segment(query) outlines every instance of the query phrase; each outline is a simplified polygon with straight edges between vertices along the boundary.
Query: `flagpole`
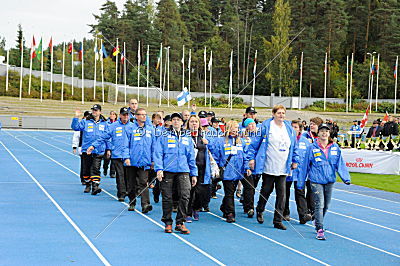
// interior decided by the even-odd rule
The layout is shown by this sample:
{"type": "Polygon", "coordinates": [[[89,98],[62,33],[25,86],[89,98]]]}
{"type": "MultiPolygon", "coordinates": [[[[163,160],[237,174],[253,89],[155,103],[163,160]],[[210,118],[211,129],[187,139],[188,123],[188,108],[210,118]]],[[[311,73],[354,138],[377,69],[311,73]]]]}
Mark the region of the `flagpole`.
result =
{"type": "Polygon", "coordinates": [[[207,94],[206,96],[207,92],[207,70],[206,53],[206,47],[204,47],[204,99],[205,103],[204,101],[204,106],[207,106],[207,94]]]}
{"type": "Polygon", "coordinates": [[[9,50],[7,50],[7,58],[6,73],[6,92],[8,91],[8,87],[9,73],[9,64],[10,66],[9,57],[9,50]]]}
{"type": "Polygon", "coordinates": [[[230,72],[229,89],[229,101],[228,101],[230,105],[230,110],[232,110],[233,106],[232,102],[233,100],[232,93],[233,95],[233,87],[232,80],[233,64],[233,50],[231,50],[230,65],[230,72]]]}
{"type": "MultiPolygon", "coordinates": [[[[190,94],[191,76],[191,49],[189,49],[189,53],[188,68],[188,90],[190,94]]],[[[188,109],[190,106],[190,99],[188,102],[188,109]]]]}
{"type": "Polygon", "coordinates": [[[65,59],[65,42],[63,42],[63,47],[62,64],[62,76],[61,93],[61,103],[63,102],[64,86],[64,75],[65,59]]]}
{"type": "Polygon", "coordinates": [[[353,68],[354,55],[353,52],[351,57],[350,72],[350,76],[349,93],[349,109],[351,112],[352,106],[352,84],[353,68]]]}
{"type": "Polygon", "coordinates": [[[138,69],[137,76],[138,74],[137,79],[138,83],[137,88],[137,99],[139,103],[140,93],[140,88],[139,90],[140,84],[140,65],[141,61],[140,52],[140,40],[138,43],[138,52],[137,56],[138,60],[138,69]]]}
{"type": "Polygon", "coordinates": [[[371,73],[371,81],[369,89],[369,96],[370,94],[369,102],[370,100],[369,108],[372,114],[372,106],[373,92],[373,88],[374,76],[372,72],[373,70],[374,65],[375,61],[374,63],[375,58],[374,60],[374,55],[372,55],[371,73]]]}
{"type": "Polygon", "coordinates": [[[210,90],[210,94],[209,107],[211,110],[212,106],[212,51],[211,49],[210,58],[209,68],[210,74],[210,78],[209,82],[210,90]]]}
{"type": "Polygon", "coordinates": [[[97,79],[96,81],[97,77],[97,59],[98,55],[97,46],[97,37],[95,37],[95,48],[94,53],[95,51],[94,62],[94,77],[93,94],[93,99],[96,99],[96,87],[97,79]]]}
{"type": "Polygon", "coordinates": [[[167,53],[167,82],[168,98],[168,108],[170,105],[170,46],[168,46],[167,53]]]}
{"type": "MultiPolygon", "coordinates": [[[[299,93],[299,108],[297,109],[301,110],[302,106],[301,108],[302,91],[302,85],[303,69],[303,51],[301,54],[300,71],[300,76],[299,93]]],[[[253,100],[254,98],[254,93],[253,95],[253,100]]],[[[254,107],[254,103],[253,101],[253,105],[254,107]]],[[[255,77],[254,78],[255,80],[255,77]]],[[[254,92],[254,89],[253,90],[254,92]]]]}
{"type": "MultiPolygon", "coordinates": [[[[32,53],[35,48],[34,45],[35,45],[34,42],[33,40],[30,52],[30,67],[29,76],[28,91],[28,95],[32,94],[31,93],[31,83],[32,67],[32,53]]],[[[33,39],[34,41],[34,36],[33,39]]]]}
{"type": "Polygon", "coordinates": [[[326,109],[326,93],[327,93],[326,91],[327,87],[326,89],[327,85],[327,54],[326,52],[325,59],[325,66],[324,70],[325,74],[324,81],[324,112],[326,109]]]}
{"type": "Polygon", "coordinates": [[[147,45],[147,50],[146,57],[147,67],[146,84],[147,93],[146,94],[146,105],[148,108],[149,104],[149,45],[147,45]]]}
{"type": "Polygon", "coordinates": [[[379,88],[378,90],[379,78],[379,72],[380,72],[379,68],[380,54],[378,54],[377,62],[376,77],[377,77],[376,84],[376,107],[375,109],[377,113],[378,110],[378,92],[379,88]]]}
{"type": "Polygon", "coordinates": [[[126,106],[127,104],[127,86],[126,69],[126,62],[127,58],[126,51],[126,45],[124,41],[124,50],[123,54],[124,58],[123,64],[124,68],[124,102],[126,106]]]}
{"type": "Polygon", "coordinates": [[[114,104],[117,104],[118,98],[118,75],[117,77],[118,73],[118,53],[117,51],[119,50],[118,43],[118,37],[116,40],[116,50],[115,67],[116,71],[115,72],[115,100],[114,104]]]}
{"type": "Polygon", "coordinates": [[[396,114],[397,100],[397,87],[398,71],[398,55],[396,58],[396,63],[395,67],[396,73],[395,82],[395,86],[394,101],[394,114],[396,114]]]}
{"type": "Polygon", "coordinates": [[[160,56],[159,60],[160,64],[159,62],[160,72],[160,80],[159,97],[159,106],[160,108],[162,101],[161,103],[162,97],[162,56],[163,46],[161,42],[160,44],[160,52],[159,56],[160,56]]]}
{"type": "Polygon", "coordinates": [[[82,95],[82,104],[84,104],[84,78],[85,80],[84,75],[84,45],[83,47],[84,43],[84,40],[82,40],[81,50],[81,54],[82,60],[81,59],[82,71],[82,89],[81,87],[82,93],[81,91],[82,95]]]}
{"type": "Polygon", "coordinates": [[[53,85],[53,53],[54,55],[52,40],[52,36],[51,38],[51,44],[50,42],[51,46],[50,49],[51,57],[51,61],[50,78],[50,93],[52,99],[53,85]]]}
{"type": "Polygon", "coordinates": [[[185,55],[185,45],[183,45],[182,63],[182,91],[185,86],[185,62],[184,63],[185,55]]]}
{"type": "Polygon", "coordinates": [[[349,109],[349,57],[347,54],[346,60],[347,58],[346,65],[346,113],[348,113],[349,109]]]}
{"type": "Polygon", "coordinates": [[[74,46],[74,42],[72,39],[71,44],[71,49],[72,47],[71,52],[71,91],[73,97],[74,95],[74,66],[74,49],[73,44],[74,46]]]}
{"type": "MultiPolygon", "coordinates": [[[[163,93],[165,91],[166,81],[167,70],[168,54],[168,47],[166,47],[162,48],[167,50],[165,51],[167,51],[165,57],[166,55],[164,66],[163,81],[163,91],[162,89],[163,93]]],[[[167,103],[169,106],[169,95],[167,98],[167,103]]]]}
{"type": "Polygon", "coordinates": [[[40,44],[41,42],[41,83],[40,96],[40,100],[42,103],[43,97],[43,45],[42,38],[40,44]]]}
{"type": "Polygon", "coordinates": [[[22,98],[22,90],[23,74],[23,49],[24,51],[23,42],[23,38],[21,35],[21,39],[20,50],[21,54],[20,61],[21,59],[20,74],[20,84],[19,99],[21,102],[22,98]]]}
{"type": "Polygon", "coordinates": [[[104,105],[105,100],[104,97],[105,96],[104,93],[104,70],[103,59],[104,61],[103,57],[104,53],[103,55],[103,41],[101,38],[101,53],[100,57],[101,63],[101,78],[102,94],[102,104],[104,105]]]}

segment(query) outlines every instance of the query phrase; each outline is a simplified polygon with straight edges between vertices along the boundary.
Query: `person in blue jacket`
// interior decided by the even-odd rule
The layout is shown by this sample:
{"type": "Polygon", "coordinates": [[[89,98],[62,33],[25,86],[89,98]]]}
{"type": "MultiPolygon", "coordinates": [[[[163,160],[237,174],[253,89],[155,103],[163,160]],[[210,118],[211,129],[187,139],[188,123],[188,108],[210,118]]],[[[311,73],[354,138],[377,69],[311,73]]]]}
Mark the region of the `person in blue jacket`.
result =
{"type": "Polygon", "coordinates": [[[267,120],[262,123],[260,136],[253,141],[249,146],[249,151],[250,167],[254,169],[254,174],[262,174],[262,186],[259,199],[256,210],[257,212],[257,221],[261,224],[264,222],[263,213],[266,203],[275,186],[276,193],[275,210],[273,221],[274,227],[281,230],[287,230],[282,222],[286,196],[286,178],[291,169],[297,168],[299,158],[297,154],[296,141],[296,134],[289,121],[285,120],[286,108],[282,105],[275,105],[272,110],[273,117],[267,120]]]}
{"type": "Polygon", "coordinates": [[[98,139],[88,148],[87,153],[89,154],[98,147],[105,144],[105,143],[110,142],[111,150],[111,157],[112,163],[116,172],[117,196],[119,201],[123,202],[127,194],[127,182],[126,169],[124,166],[124,161],[125,157],[123,156],[124,140],[125,129],[132,123],[129,120],[129,112],[127,107],[121,107],[119,114],[119,118],[116,122],[109,124],[105,133],[98,139]]]}
{"type": "Polygon", "coordinates": [[[150,200],[148,186],[148,179],[149,171],[153,161],[152,155],[155,141],[155,130],[153,126],[146,124],[146,112],[144,108],[138,108],[135,113],[136,118],[133,123],[127,126],[125,132],[125,136],[123,156],[125,159],[125,163],[127,167],[127,179],[128,195],[130,202],[129,211],[135,211],[136,198],[140,196],[141,200],[142,213],[147,213],[152,210],[152,205],[150,204],[150,200]]]}
{"type": "Polygon", "coordinates": [[[173,205],[172,198],[174,182],[177,184],[179,199],[176,221],[175,231],[179,231],[183,234],[189,234],[190,232],[184,224],[187,213],[190,194],[191,186],[195,186],[197,182],[198,170],[196,164],[196,160],[195,153],[190,134],[188,134],[186,130],[182,130],[183,120],[181,113],[173,113],[171,116],[172,126],[163,132],[162,136],[159,137],[155,146],[153,157],[154,161],[154,168],[157,173],[157,178],[161,183],[163,216],[161,220],[165,223],[165,233],[172,233],[172,209],[173,205]]]}
{"type": "Polygon", "coordinates": [[[307,150],[303,164],[301,165],[301,169],[297,184],[297,189],[303,189],[307,175],[311,183],[311,187],[315,204],[315,208],[314,212],[315,218],[315,228],[317,232],[316,238],[319,240],[325,240],[323,221],[331,200],[333,186],[336,180],[336,173],[338,174],[345,184],[350,185],[350,176],[347,168],[345,164],[339,147],[330,137],[330,127],[326,124],[320,124],[318,132],[318,140],[307,148],[307,150]]]}
{"type": "Polygon", "coordinates": [[[247,148],[245,140],[239,136],[239,127],[238,122],[232,120],[227,123],[227,128],[225,134],[225,138],[218,139],[218,146],[220,167],[224,168],[221,176],[223,180],[224,196],[220,209],[223,213],[223,217],[226,218],[226,222],[231,223],[235,222],[234,194],[239,181],[244,178],[244,174],[251,175],[246,154],[247,148]]]}
{"type": "Polygon", "coordinates": [[[95,195],[101,192],[100,183],[100,168],[103,155],[104,157],[105,150],[110,148],[108,142],[100,145],[89,154],[87,154],[87,149],[104,134],[108,126],[106,120],[101,113],[101,106],[98,104],[94,104],[92,108],[91,107],[92,113],[88,118],[79,121],[79,117],[81,116],[81,112],[78,108],[75,112],[75,118],[72,119],[71,128],[76,131],[81,131],[82,137],[82,144],[83,174],[86,185],[84,192],[89,193],[91,189],[91,194],[95,195]]]}
{"type": "MultiPolygon", "coordinates": [[[[104,156],[103,159],[103,175],[106,176],[107,176],[108,169],[110,166],[110,178],[116,178],[116,172],[114,164],[113,164],[110,156],[104,156]]],[[[111,125],[117,121],[117,113],[114,111],[110,111],[109,117],[107,120],[108,125],[111,125]]],[[[107,153],[109,151],[106,151],[106,155],[107,153]]]]}
{"type": "MultiPolygon", "coordinates": [[[[288,175],[286,179],[286,200],[284,212],[284,220],[290,221],[290,210],[289,206],[290,194],[290,189],[293,182],[294,182],[295,198],[300,224],[304,224],[312,219],[313,208],[312,199],[310,204],[312,205],[308,204],[307,198],[311,198],[312,193],[311,192],[310,182],[308,181],[306,182],[307,186],[307,197],[305,189],[297,189],[297,183],[298,177],[300,173],[301,167],[298,167],[292,171],[291,175],[288,175]]],[[[297,135],[297,139],[296,144],[297,150],[299,157],[299,166],[301,166],[304,160],[307,149],[311,144],[306,137],[302,135],[303,125],[300,120],[292,120],[292,126],[295,131],[297,135]]]]}
{"type": "MultiPolygon", "coordinates": [[[[361,129],[360,125],[359,125],[357,120],[355,120],[354,119],[353,124],[350,128],[350,131],[359,132],[361,132],[362,129],[361,129]]],[[[356,139],[357,138],[360,138],[360,134],[355,134],[356,139]]]]}

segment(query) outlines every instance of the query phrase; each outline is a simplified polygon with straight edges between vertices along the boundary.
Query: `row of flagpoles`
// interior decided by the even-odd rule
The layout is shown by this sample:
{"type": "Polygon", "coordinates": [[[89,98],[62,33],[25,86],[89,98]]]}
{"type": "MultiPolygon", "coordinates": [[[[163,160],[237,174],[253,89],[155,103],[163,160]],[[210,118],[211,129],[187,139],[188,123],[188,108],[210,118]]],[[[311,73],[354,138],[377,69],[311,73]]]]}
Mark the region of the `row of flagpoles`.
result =
{"type": "MultiPolygon", "coordinates": [[[[163,97],[167,99],[167,105],[170,106],[169,69],[170,47],[164,47],[161,42],[159,53],[157,59],[156,70],[159,70],[159,105],[161,105],[163,97]],[[165,61],[163,63],[163,51],[166,50],[165,61]],[[167,96],[163,95],[167,90],[167,96]]],[[[123,66],[124,84],[124,102],[127,103],[127,96],[126,63],[127,59],[125,41],[123,44],[123,51],[120,51],[120,47],[117,38],[115,47],[113,47],[112,54],[115,58],[115,105],[118,100],[118,55],[123,66]]],[[[212,108],[212,76],[213,54],[211,50],[208,62],[207,61],[207,49],[205,46],[204,51],[204,106],[207,106],[207,98],[209,107],[212,108]],[[209,82],[207,85],[207,72],[209,72],[209,82]]],[[[40,83],[40,101],[43,101],[43,49],[42,38],[37,48],[35,39],[33,36],[30,52],[30,64],[29,73],[28,94],[31,94],[32,61],[36,58],[40,61],[40,70],[41,74],[40,83]]],[[[102,99],[104,105],[104,71],[103,58],[109,57],[102,40],[100,40],[100,48],[97,47],[98,41],[96,36],[94,50],[95,55],[94,70],[93,98],[96,99],[97,70],[97,61],[101,60],[101,77],[102,99]]],[[[374,75],[376,75],[376,85],[375,110],[377,110],[379,83],[379,53],[376,65],[374,54],[367,53],[371,56],[368,87],[368,99],[370,103],[370,110],[372,110],[374,75]]],[[[349,56],[347,56],[346,75],[346,112],[351,111],[352,105],[352,100],[353,67],[354,55],[352,54],[349,68],[349,56]]],[[[228,106],[231,110],[233,106],[233,49],[230,55],[229,69],[230,69],[228,97],[228,106]]],[[[67,53],[71,55],[71,94],[74,95],[74,44],[72,40],[68,45],[67,53]]],[[[81,62],[82,84],[81,83],[82,105],[84,102],[84,49],[82,41],[78,54],[81,62]]],[[[137,63],[137,92],[138,102],[140,99],[140,85],[141,47],[140,40],[138,44],[137,63]]],[[[53,41],[51,37],[48,46],[50,53],[50,96],[53,92],[53,41]]],[[[324,73],[324,110],[326,110],[328,56],[326,52],[325,56],[324,73]]],[[[254,59],[252,96],[251,101],[253,107],[255,103],[255,88],[257,64],[257,51],[256,49],[254,59]]],[[[145,66],[147,67],[146,71],[147,103],[147,107],[149,103],[149,45],[147,45],[146,58],[145,66]]],[[[65,71],[65,43],[64,41],[62,56],[62,76],[61,101],[63,103],[65,71]]],[[[303,52],[301,52],[300,67],[299,109],[301,109],[303,66],[303,52]]],[[[182,51],[182,90],[186,88],[185,79],[185,47],[183,44],[182,51]]],[[[396,113],[397,91],[397,80],[398,58],[397,56],[394,69],[395,87],[395,98],[394,113],[396,113]]],[[[188,92],[190,95],[191,85],[191,49],[189,49],[188,68],[188,92]]],[[[23,56],[23,49],[21,50],[20,90],[19,95],[20,101],[22,98],[23,56]]],[[[7,51],[7,59],[6,92],[8,89],[9,51],[7,51]]],[[[190,106],[190,99],[186,102],[190,106]]]]}

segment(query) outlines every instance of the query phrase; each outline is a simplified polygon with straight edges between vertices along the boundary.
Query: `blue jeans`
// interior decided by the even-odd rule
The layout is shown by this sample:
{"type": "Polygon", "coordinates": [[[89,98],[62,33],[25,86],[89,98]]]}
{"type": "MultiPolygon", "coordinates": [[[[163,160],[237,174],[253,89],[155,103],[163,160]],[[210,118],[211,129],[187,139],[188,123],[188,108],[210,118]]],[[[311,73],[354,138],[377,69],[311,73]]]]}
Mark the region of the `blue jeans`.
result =
{"type": "Polygon", "coordinates": [[[315,214],[315,222],[316,230],[323,229],[323,220],[326,213],[331,200],[332,192],[334,183],[322,184],[315,183],[311,182],[311,187],[313,198],[315,205],[314,216],[315,214]]]}

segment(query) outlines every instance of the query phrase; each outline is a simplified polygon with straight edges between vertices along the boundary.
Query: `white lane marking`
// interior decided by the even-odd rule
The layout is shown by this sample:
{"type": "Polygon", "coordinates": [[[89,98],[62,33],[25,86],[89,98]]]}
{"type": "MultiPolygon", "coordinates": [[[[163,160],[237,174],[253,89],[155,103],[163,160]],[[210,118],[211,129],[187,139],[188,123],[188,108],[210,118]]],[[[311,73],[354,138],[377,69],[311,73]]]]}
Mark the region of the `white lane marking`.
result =
{"type": "Polygon", "coordinates": [[[333,188],[336,190],[351,194],[355,194],[361,196],[367,197],[380,200],[389,202],[393,203],[400,204],[400,202],[396,201],[394,201],[378,197],[367,195],[363,194],[350,191],[339,189],[337,188],[333,188]]]}

